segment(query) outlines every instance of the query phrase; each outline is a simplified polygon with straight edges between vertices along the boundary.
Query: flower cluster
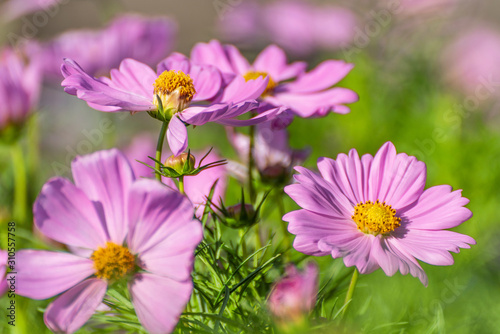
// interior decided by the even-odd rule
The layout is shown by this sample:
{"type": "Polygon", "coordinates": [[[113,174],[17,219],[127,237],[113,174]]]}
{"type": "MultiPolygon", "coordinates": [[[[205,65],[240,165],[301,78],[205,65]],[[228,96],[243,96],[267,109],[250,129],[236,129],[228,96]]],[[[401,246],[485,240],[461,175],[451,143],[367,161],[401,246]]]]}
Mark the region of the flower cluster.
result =
{"type": "MultiPolygon", "coordinates": [[[[90,108],[107,113],[142,113],[146,119],[161,127],[156,143],[148,134],[124,140],[129,145],[121,151],[115,148],[76,155],[71,164],[72,181],[59,175],[48,180],[37,194],[23,194],[31,178],[15,174],[14,206],[21,208],[16,217],[31,230],[25,206],[33,204],[33,223],[42,240],[28,240],[31,247],[43,242],[45,249],[19,249],[15,257],[16,293],[35,300],[53,299],[44,310],[44,322],[53,333],[74,333],[86,324],[93,330],[159,333],[308,332],[318,324],[309,317],[324,318],[326,307],[334,309],[344,282],[335,270],[335,282],[320,275],[321,266],[304,259],[310,256],[342,257],[345,267],[355,267],[343,306],[335,314],[345,313],[352,298],[358,273],[368,274],[380,268],[387,276],[411,274],[427,286],[430,281],[418,260],[441,267],[455,263],[451,254],[476,243],[470,236],[451,231],[472,217],[467,198],[446,184],[425,189],[427,166],[415,157],[397,152],[393,142],[387,141],[374,156],[367,154],[360,157],[355,149],[334,159],[320,156],[316,171],[301,166],[314,150],[307,138],[298,138],[306,148],[296,149],[290,144],[291,122],[314,123],[311,118],[346,117],[359,96],[344,80],[355,66],[343,60],[323,59],[312,67],[305,61],[288,61],[285,51],[273,44],[262,49],[251,62],[237,47],[214,40],[195,44],[188,56],[171,50],[176,26],[169,18],[148,19],[130,14],[116,19],[101,31],[70,31],[48,42],[27,44],[22,56],[7,48],[0,53],[0,136],[16,140],[30,112],[37,106],[42,79],[62,78],[60,90],[85,101],[90,108]],[[210,147],[210,140],[197,133],[197,127],[210,123],[219,129],[218,135],[234,147],[236,158],[227,161],[224,149],[210,147]],[[301,209],[289,211],[287,206],[297,204],[301,209]],[[204,152],[197,149],[193,143],[203,144],[204,152]],[[229,313],[239,321],[224,317],[229,313]],[[16,137],[8,134],[15,127],[16,137]]],[[[332,16],[322,10],[335,11],[344,21],[337,24],[351,27],[356,20],[350,12],[332,7],[312,9],[303,2],[286,3],[287,12],[274,22],[274,29],[287,20],[303,21],[315,38],[308,46],[295,31],[275,32],[285,45],[307,49],[318,42],[318,32],[332,16]]],[[[343,43],[352,37],[346,32],[322,31],[323,41],[343,43]]],[[[6,252],[0,251],[0,279],[14,269],[6,266],[6,252]]],[[[23,155],[14,150],[14,156],[24,168],[23,155]]],[[[266,6],[274,13],[284,2],[266,6]]],[[[30,148],[30,159],[36,160],[36,145],[30,148]]],[[[98,146],[104,146],[104,134],[99,134],[98,146]]],[[[1,280],[0,295],[7,284],[1,280]]],[[[22,148],[23,138],[15,144],[22,148]]]]}

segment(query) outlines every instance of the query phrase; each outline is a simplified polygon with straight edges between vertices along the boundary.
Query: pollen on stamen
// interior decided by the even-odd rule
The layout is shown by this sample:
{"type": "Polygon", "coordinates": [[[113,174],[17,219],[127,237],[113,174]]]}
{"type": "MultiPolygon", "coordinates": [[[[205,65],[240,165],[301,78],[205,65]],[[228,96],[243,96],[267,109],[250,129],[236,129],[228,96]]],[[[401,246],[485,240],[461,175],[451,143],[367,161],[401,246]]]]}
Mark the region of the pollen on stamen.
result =
{"type": "Polygon", "coordinates": [[[174,112],[180,111],[186,108],[190,103],[196,93],[192,78],[187,74],[179,70],[180,71],[168,70],[170,71],[165,71],[155,80],[154,87],[154,94],[153,103],[158,106],[157,96],[159,97],[165,109],[174,109],[174,112]]]}
{"type": "Polygon", "coordinates": [[[135,267],[135,258],[128,248],[108,241],[105,247],[100,247],[94,251],[90,258],[94,263],[95,275],[99,278],[109,280],[117,280],[132,272],[135,267]]]}
{"type": "Polygon", "coordinates": [[[375,203],[371,201],[361,202],[355,206],[352,218],[357,225],[358,229],[364,233],[376,235],[389,233],[401,226],[401,218],[396,217],[396,210],[384,202],[377,200],[375,203]]]}
{"type": "Polygon", "coordinates": [[[244,77],[246,81],[252,80],[256,79],[260,77],[264,78],[268,77],[269,79],[268,83],[265,90],[262,94],[262,96],[267,96],[272,94],[277,85],[277,83],[273,80],[271,76],[264,72],[252,71],[245,73],[244,77]]]}

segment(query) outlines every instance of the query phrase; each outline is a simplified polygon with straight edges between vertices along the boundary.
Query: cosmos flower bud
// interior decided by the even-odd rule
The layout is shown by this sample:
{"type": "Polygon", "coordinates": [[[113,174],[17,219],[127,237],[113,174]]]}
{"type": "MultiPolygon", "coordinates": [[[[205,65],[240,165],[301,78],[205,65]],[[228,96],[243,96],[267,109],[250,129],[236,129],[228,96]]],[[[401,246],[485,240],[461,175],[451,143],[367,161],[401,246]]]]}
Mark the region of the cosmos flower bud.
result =
{"type": "Polygon", "coordinates": [[[314,307],[316,302],[316,298],[318,291],[318,269],[316,264],[312,262],[308,264],[303,272],[298,271],[294,265],[289,265],[286,269],[286,276],[280,279],[273,288],[269,296],[268,303],[268,307],[278,326],[283,330],[304,326],[307,322],[307,317],[314,307]]]}
{"type": "Polygon", "coordinates": [[[169,167],[173,169],[180,174],[184,174],[184,173],[193,171],[195,169],[195,165],[196,161],[194,156],[192,154],[188,153],[183,153],[178,156],[171,155],[170,157],[166,159],[165,164],[166,167],[169,167]]]}

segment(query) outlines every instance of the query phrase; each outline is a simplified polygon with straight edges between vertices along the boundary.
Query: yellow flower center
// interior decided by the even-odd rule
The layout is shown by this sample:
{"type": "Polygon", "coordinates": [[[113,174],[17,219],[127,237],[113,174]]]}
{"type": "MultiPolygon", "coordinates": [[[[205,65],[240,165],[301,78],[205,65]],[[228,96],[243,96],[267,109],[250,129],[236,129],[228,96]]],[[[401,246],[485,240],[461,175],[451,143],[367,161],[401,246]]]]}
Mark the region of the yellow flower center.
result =
{"type": "Polygon", "coordinates": [[[380,203],[378,199],[375,203],[368,201],[364,203],[359,203],[355,206],[352,218],[358,226],[358,229],[364,233],[376,235],[381,234],[385,234],[393,231],[401,225],[401,218],[395,216],[396,210],[389,205],[384,203],[386,202],[380,203]]]}
{"type": "Polygon", "coordinates": [[[108,241],[105,247],[100,247],[91,255],[90,259],[94,261],[95,275],[99,278],[109,280],[117,280],[129,273],[135,268],[135,257],[127,248],[108,241]]]}
{"type": "Polygon", "coordinates": [[[190,76],[180,71],[168,70],[170,71],[165,71],[155,80],[154,87],[154,100],[153,102],[158,108],[159,106],[157,95],[160,99],[164,109],[173,109],[173,113],[183,110],[189,105],[193,97],[196,93],[193,82],[190,76]]]}
{"type": "Polygon", "coordinates": [[[265,90],[262,94],[263,98],[265,96],[272,95],[273,92],[277,84],[267,73],[263,72],[256,72],[252,71],[245,74],[244,77],[246,81],[257,79],[257,78],[262,77],[264,78],[269,77],[268,85],[267,86],[265,90]]]}

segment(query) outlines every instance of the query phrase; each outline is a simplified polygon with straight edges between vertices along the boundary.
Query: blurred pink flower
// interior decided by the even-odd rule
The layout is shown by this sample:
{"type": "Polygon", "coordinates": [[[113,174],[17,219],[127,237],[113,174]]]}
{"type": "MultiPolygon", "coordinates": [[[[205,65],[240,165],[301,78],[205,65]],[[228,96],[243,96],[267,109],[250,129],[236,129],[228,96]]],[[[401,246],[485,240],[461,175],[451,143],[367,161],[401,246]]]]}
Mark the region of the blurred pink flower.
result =
{"type": "Polygon", "coordinates": [[[459,252],[461,248],[468,248],[476,242],[469,236],[446,230],[457,226],[472,217],[471,211],[464,207],[470,200],[461,196],[461,190],[455,191],[448,185],[434,186],[424,191],[426,176],[425,164],[403,153],[397,154],[393,144],[387,141],[374,156],[367,154],[360,158],[353,148],[348,155],[339,154],[336,160],[321,157],[318,161],[319,175],[303,167],[294,168],[301,174],[294,177],[297,183],[285,187],[285,192],[303,209],[287,213],[282,219],[289,222],[288,230],[295,235],[294,248],[303,253],[317,256],[330,255],[334,258],[343,257],[346,266],[356,266],[360,273],[367,274],[381,267],[388,277],[394,275],[397,271],[417,277],[427,286],[428,282],[427,276],[416,259],[435,265],[450,265],[454,263],[453,257],[447,252],[459,252]]]}
{"type": "Polygon", "coordinates": [[[41,84],[39,67],[36,61],[30,63],[26,65],[23,59],[11,49],[2,49],[0,53],[0,132],[9,125],[18,126],[24,123],[30,113],[37,105],[39,98],[41,84]]]}
{"type": "MultiPolygon", "coordinates": [[[[224,198],[228,180],[226,166],[217,166],[203,171],[196,176],[184,176],[184,191],[195,207],[195,213],[196,217],[201,218],[209,195],[213,185],[218,182],[214,189],[212,200],[215,204],[219,206],[222,198],[224,198]]],[[[124,151],[132,166],[137,177],[154,177],[154,173],[152,169],[138,162],[141,161],[151,165],[155,163],[147,156],[155,157],[155,141],[149,134],[144,134],[135,137],[130,144],[124,151]]],[[[213,162],[221,160],[221,157],[212,151],[203,161],[203,165],[213,162]]],[[[171,178],[164,178],[161,181],[170,187],[177,190],[177,186],[171,178]]],[[[191,152],[196,158],[196,166],[198,165],[198,161],[207,153],[201,152],[191,152]]],[[[170,151],[164,150],[161,157],[167,157],[171,155],[170,151]]]]}
{"type": "Polygon", "coordinates": [[[282,322],[298,322],[305,316],[312,311],[315,305],[318,291],[318,269],[315,263],[311,262],[306,265],[305,271],[300,273],[294,265],[289,265],[286,269],[286,276],[279,280],[273,288],[269,296],[268,302],[268,306],[273,316],[282,322]]]}
{"type": "Polygon", "coordinates": [[[331,5],[320,5],[298,0],[286,0],[273,2],[263,5],[255,1],[246,1],[227,11],[218,22],[218,28],[223,37],[232,42],[240,45],[255,44],[260,41],[271,42],[281,46],[294,55],[299,56],[307,55],[319,49],[335,50],[350,44],[354,36],[354,29],[357,24],[357,18],[349,9],[331,5]]]}
{"type": "Polygon", "coordinates": [[[263,14],[264,25],[269,33],[271,41],[283,47],[296,55],[306,55],[321,48],[329,50],[333,50],[338,49],[351,43],[354,35],[354,29],[357,24],[357,20],[355,16],[349,9],[330,5],[318,5],[303,1],[291,0],[272,2],[264,9],[263,14]]]}
{"type": "Polygon", "coordinates": [[[258,2],[253,0],[247,0],[249,1],[244,1],[233,7],[222,15],[217,23],[217,29],[224,39],[237,43],[246,44],[252,44],[256,42],[260,36],[260,17],[261,13],[260,12],[261,8],[258,2]]]}
{"type": "Polygon", "coordinates": [[[190,297],[193,287],[191,279],[195,248],[202,238],[202,228],[200,223],[193,219],[193,206],[186,197],[154,180],[136,179],[127,159],[117,149],[107,151],[101,151],[75,159],[72,164],[74,184],[65,178],[57,177],[50,180],[44,185],[34,205],[34,221],[40,231],[53,240],[66,244],[73,253],[56,252],[41,250],[21,250],[17,252],[17,294],[35,299],[46,299],[60,294],[47,308],[44,315],[46,325],[54,332],[73,333],[93,315],[105,296],[108,285],[118,281],[127,281],[133,304],[140,322],[150,333],[168,333],[172,331],[190,297]]]}
{"type": "Polygon", "coordinates": [[[0,5],[0,20],[8,22],[16,19],[22,16],[38,11],[47,10],[47,11],[51,9],[51,7],[56,7],[66,1],[64,0],[9,0],[4,3],[0,5]]]}
{"type": "Polygon", "coordinates": [[[35,57],[39,57],[43,66],[43,73],[47,78],[55,81],[63,78],[61,74],[61,64],[64,58],[69,58],[74,60],[85,69],[90,76],[103,75],[112,69],[118,67],[121,61],[126,58],[132,58],[151,66],[156,64],[172,51],[175,41],[177,28],[174,21],[165,17],[156,17],[150,18],[132,14],[117,16],[106,28],[99,30],[76,30],[65,32],[52,40],[30,48],[35,57]]]}
{"type": "Polygon", "coordinates": [[[446,80],[452,85],[466,94],[474,96],[480,100],[484,100],[495,96],[500,97],[500,32],[496,30],[483,27],[479,27],[460,34],[444,51],[442,58],[442,65],[446,80]]]}
{"type": "MultiPolygon", "coordinates": [[[[289,135],[287,129],[273,129],[271,121],[257,125],[255,128],[255,138],[253,156],[255,163],[263,181],[267,181],[276,182],[280,184],[285,183],[289,180],[292,170],[294,166],[301,163],[307,158],[310,153],[310,148],[298,150],[292,149],[289,145],[289,135]]],[[[231,128],[227,129],[229,140],[236,151],[240,160],[244,165],[248,164],[250,138],[246,135],[235,131],[231,128]]],[[[235,175],[242,174],[236,171],[247,168],[244,166],[235,166],[234,163],[229,165],[236,169],[235,175]]],[[[244,175],[247,176],[247,170],[244,175]]]]}
{"type": "Polygon", "coordinates": [[[191,53],[191,60],[195,63],[212,65],[217,67],[223,74],[226,80],[232,76],[244,76],[247,80],[265,77],[268,81],[267,87],[259,99],[275,107],[280,107],[291,110],[296,115],[303,117],[319,117],[327,115],[330,111],[342,114],[348,113],[350,109],[344,105],[358,101],[358,95],[350,89],[339,87],[332,87],[345,77],[352,70],[353,65],[340,60],[328,60],[324,61],[311,71],[305,72],[307,66],[306,62],[296,62],[288,64],[286,56],[283,50],[275,45],[268,46],[260,53],[251,65],[234,45],[223,45],[215,39],[207,43],[197,43],[191,53]]]}
{"type": "Polygon", "coordinates": [[[400,15],[407,16],[433,16],[445,14],[451,11],[457,6],[458,0],[399,0],[399,5],[395,12],[400,15]]]}

